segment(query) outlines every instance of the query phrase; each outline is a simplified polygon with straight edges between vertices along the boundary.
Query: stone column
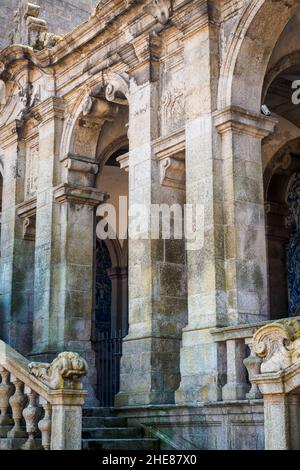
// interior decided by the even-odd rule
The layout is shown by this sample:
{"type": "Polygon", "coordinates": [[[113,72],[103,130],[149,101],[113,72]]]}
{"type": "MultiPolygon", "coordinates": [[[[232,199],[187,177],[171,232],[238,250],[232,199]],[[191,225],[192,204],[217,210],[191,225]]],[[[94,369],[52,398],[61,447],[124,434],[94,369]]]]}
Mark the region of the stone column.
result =
{"type": "MultiPolygon", "coordinates": [[[[129,129],[130,154],[129,159],[129,229],[130,233],[129,246],[129,333],[124,342],[121,370],[121,391],[116,400],[117,406],[168,403],[174,403],[174,395],[180,379],[179,364],[179,357],[181,330],[184,324],[187,309],[186,300],[186,275],[184,241],[173,240],[151,239],[151,226],[152,220],[150,212],[141,216],[144,224],[142,232],[138,240],[133,230],[136,219],[133,209],[134,204],[141,204],[149,211],[152,204],[168,204],[172,201],[183,205],[185,191],[161,187],[160,164],[156,158],[153,142],[159,133],[159,85],[153,78],[153,62],[150,66],[152,70],[150,79],[143,80],[143,74],[149,67],[148,58],[143,70],[136,71],[137,81],[131,80],[130,88],[129,111],[130,116],[129,129]]],[[[143,55],[147,45],[142,49],[143,55]]]]}
{"type": "Polygon", "coordinates": [[[126,334],[128,329],[128,269],[120,267],[115,267],[108,269],[108,275],[111,280],[112,284],[112,294],[111,317],[111,330],[115,335],[120,333],[126,334]]]}
{"type": "Polygon", "coordinates": [[[21,122],[15,121],[1,129],[0,141],[4,152],[3,163],[4,163],[2,213],[1,244],[1,335],[4,340],[22,354],[26,354],[31,350],[32,330],[33,298],[33,269],[34,243],[23,238],[23,223],[17,215],[16,206],[24,201],[25,156],[26,152],[25,143],[21,136],[21,122]]]}
{"type": "Polygon", "coordinates": [[[222,211],[222,171],[218,143],[218,136],[214,124],[212,114],[216,106],[218,70],[218,32],[216,26],[202,21],[201,26],[194,25],[191,31],[188,25],[183,39],[184,53],[186,127],[186,200],[196,210],[197,205],[204,210],[204,224],[200,224],[198,231],[198,241],[191,246],[187,245],[188,273],[188,325],[183,331],[181,354],[181,384],[176,394],[176,402],[214,401],[221,399],[223,382],[222,349],[221,345],[212,341],[209,330],[227,324],[226,314],[224,272],[223,266],[222,211]]]}

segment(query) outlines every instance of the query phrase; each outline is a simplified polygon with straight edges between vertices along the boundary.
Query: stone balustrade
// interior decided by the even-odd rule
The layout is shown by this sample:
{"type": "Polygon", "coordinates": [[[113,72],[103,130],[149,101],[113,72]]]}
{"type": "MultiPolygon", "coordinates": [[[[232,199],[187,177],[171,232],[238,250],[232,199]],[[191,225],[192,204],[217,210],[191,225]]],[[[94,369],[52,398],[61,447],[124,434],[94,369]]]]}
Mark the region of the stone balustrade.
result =
{"type": "Polygon", "coordinates": [[[11,448],[20,448],[24,450],[80,450],[82,435],[82,409],[86,394],[83,388],[81,380],[87,373],[87,362],[76,353],[66,352],[60,354],[51,364],[31,363],[6,344],[0,340],[0,440],[4,438],[11,448]]]}
{"type": "Polygon", "coordinates": [[[255,384],[250,384],[252,376],[256,374],[259,369],[261,361],[258,357],[253,354],[252,345],[252,338],[256,331],[266,323],[256,323],[253,324],[233,326],[215,329],[211,330],[210,332],[215,342],[222,344],[224,353],[222,360],[223,377],[225,377],[225,383],[222,388],[222,401],[250,400],[263,398],[258,388],[255,384]]]}
{"type": "Polygon", "coordinates": [[[214,341],[223,345],[224,356],[221,362],[221,368],[223,371],[223,377],[225,377],[225,383],[222,388],[222,401],[251,400],[262,399],[263,396],[255,378],[261,373],[261,367],[264,371],[265,366],[265,362],[262,355],[257,354],[255,343],[259,331],[264,331],[263,328],[269,331],[271,326],[271,330],[277,331],[277,327],[282,328],[287,324],[298,324],[300,317],[278,320],[271,322],[264,322],[252,324],[233,326],[215,329],[210,331],[214,341]]]}

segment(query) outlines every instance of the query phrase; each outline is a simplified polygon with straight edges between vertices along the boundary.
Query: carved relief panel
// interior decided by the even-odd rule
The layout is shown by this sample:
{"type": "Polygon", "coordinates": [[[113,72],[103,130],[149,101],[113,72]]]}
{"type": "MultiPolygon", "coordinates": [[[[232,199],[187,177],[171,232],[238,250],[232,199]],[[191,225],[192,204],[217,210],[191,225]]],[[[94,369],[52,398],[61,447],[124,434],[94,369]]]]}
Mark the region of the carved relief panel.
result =
{"type": "Polygon", "coordinates": [[[27,199],[35,196],[37,190],[38,174],[39,149],[37,142],[36,144],[29,146],[26,153],[26,166],[25,189],[25,199],[27,199]]]}
{"type": "Polygon", "coordinates": [[[162,79],[161,106],[161,131],[162,135],[166,135],[179,129],[184,126],[185,116],[184,80],[184,75],[183,66],[180,55],[180,51],[177,51],[175,55],[173,50],[170,55],[166,60],[165,67],[163,68],[162,79]]]}

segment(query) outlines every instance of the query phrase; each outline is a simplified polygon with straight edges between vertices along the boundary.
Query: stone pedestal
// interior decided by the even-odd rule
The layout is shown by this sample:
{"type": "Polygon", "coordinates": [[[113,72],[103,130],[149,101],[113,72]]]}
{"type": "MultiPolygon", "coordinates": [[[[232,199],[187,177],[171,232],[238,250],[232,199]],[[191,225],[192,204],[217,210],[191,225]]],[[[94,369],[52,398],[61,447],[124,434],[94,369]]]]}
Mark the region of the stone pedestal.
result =
{"type": "Polygon", "coordinates": [[[77,451],[82,449],[82,408],[86,394],[85,392],[75,391],[68,391],[62,390],[51,393],[53,399],[52,404],[52,419],[51,442],[51,450],[75,450],[77,451]]]}

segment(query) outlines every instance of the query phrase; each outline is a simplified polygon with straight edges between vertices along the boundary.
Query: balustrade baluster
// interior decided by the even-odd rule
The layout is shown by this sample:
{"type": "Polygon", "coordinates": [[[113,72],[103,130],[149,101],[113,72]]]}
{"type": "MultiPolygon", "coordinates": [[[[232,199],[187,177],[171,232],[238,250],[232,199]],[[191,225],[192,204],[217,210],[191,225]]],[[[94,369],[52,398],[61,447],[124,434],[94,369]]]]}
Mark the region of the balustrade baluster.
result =
{"type": "Polygon", "coordinates": [[[0,418],[0,437],[6,437],[9,431],[13,425],[13,421],[11,417],[10,417],[8,413],[9,407],[9,401],[14,391],[14,386],[10,382],[9,378],[10,374],[6,369],[0,366],[0,376],[2,380],[0,386],[0,409],[1,413],[0,418]]]}
{"type": "Polygon", "coordinates": [[[257,384],[253,383],[252,382],[253,377],[260,374],[260,368],[262,361],[254,352],[253,349],[253,343],[249,341],[248,345],[250,349],[250,356],[248,357],[244,360],[244,364],[248,372],[249,378],[249,380],[251,384],[251,388],[249,392],[246,396],[249,399],[261,399],[262,395],[259,389],[257,384]]]}
{"type": "Polygon", "coordinates": [[[28,395],[28,406],[24,409],[23,414],[26,424],[26,430],[28,435],[28,439],[22,448],[24,450],[37,450],[38,448],[35,441],[35,437],[38,431],[38,422],[40,417],[41,411],[37,403],[38,396],[36,392],[29,388],[28,395]]]}
{"type": "Polygon", "coordinates": [[[27,397],[24,393],[24,384],[17,378],[13,377],[12,382],[15,386],[15,393],[11,397],[9,401],[12,410],[12,414],[14,422],[14,426],[7,436],[10,438],[23,438],[27,435],[24,429],[22,429],[21,424],[23,413],[24,408],[27,402],[27,397]]]}
{"type": "Polygon", "coordinates": [[[245,339],[233,339],[227,341],[227,383],[222,390],[223,400],[233,401],[238,400],[242,400],[246,398],[246,393],[249,391],[250,387],[247,383],[246,378],[246,370],[243,361],[245,357],[245,339]]]}
{"type": "Polygon", "coordinates": [[[44,417],[40,422],[39,421],[38,427],[42,434],[42,447],[46,450],[50,450],[51,444],[51,438],[52,416],[52,408],[50,403],[44,401],[43,406],[45,412],[44,417]]]}

